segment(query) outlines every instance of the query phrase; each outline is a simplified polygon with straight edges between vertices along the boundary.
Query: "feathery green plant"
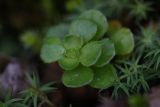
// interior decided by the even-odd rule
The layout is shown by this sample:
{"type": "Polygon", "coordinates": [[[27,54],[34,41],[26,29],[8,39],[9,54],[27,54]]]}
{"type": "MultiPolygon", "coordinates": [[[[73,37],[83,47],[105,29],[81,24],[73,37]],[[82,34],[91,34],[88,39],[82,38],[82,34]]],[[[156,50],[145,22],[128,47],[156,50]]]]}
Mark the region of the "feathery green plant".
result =
{"type": "Polygon", "coordinates": [[[139,21],[139,20],[147,18],[147,13],[150,11],[152,11],[151,4],[153,4],[149,2],[145,2],[142,0],[135,0],[135,3],[129,5],[129,10],[130,8],[129,14],[130,16],[135,18],[135,19],[139,21]]]}
{"type": "Polygon", "coordinates": [[[53,83],[48,83],[44,85],[40,85],[39,79],[37,75],[38,74],[33,73],[33,75],[32,76],[28,75],[27,76],[30,83],[29,88],[28,88],[25,90],[21,92],[22,96],[22,97],[24,100],[23,102],[29,106],[33,105],[33,107],[40,107],[44,104],[54,105],[49,101],[50,100],[46,97],[48,96],[45,94],[55,89],[53,86],[53,83]]]}
{"type": "Polygon", "coordinates": [[[29,107],[23,103],[23,99],[19,98],[13,98],[12,93],[9,91],[5,97],[4,100],[0,101],[0,107],[29,107]]]}
{"type": "Polygon", "coordinates": [[[158,71],[160,67],[160,45],[158,46],[156,47],[158,48],[153,48],[148,54],[147,53],[145,57],[147,61],[146,64],[149,65],[147,66],[152,68],[157,71],[158,71]]]}
{"type": "Polygon", "coordinates": [[[140,36],[139,34],[136,38],[137,43],[136,46],[135,50],[136,48],[135,53],[138,54],[136,53],[141,54],[147,53],[151,50],[150,49],[156,46],[158,42],[158,31],[156,31],[154,27],[152,26],[154,25],[149,25],[146,27],[141,27],[140,36]]]}
{"type": "Polygon", "coordinates": [[[153,70],[158,70],[160,63],[160,57],[159,59],[160,55],[159,56],[160,52],[160,49],[159,51],[160,44],[159,42],[160,38],[158,36],[159,31],[158,30],[160,29],[155,29],[153,25],[148,25],[148,27],[145,27],[141,28],[141,33],[138,37],[137,35],[137,42],[135,50],[135,54],[138,55],[142,56],[143,58],[144,61],[145,59],[145,65],[149,66],[147,67],[149,68],[153,68],[153,70]]]}
{"type": "Polygon", "coordinates": [[[120,96],[121,94],[119,90],[122,90],[127,96],[131,96],[129,95],[136,93],[140,93],[142,91],[146,93],[150,90],[149,89],[148,80],[150,75],[148,74],[150,73],[146,71],[148,70],[146,66],[142,64],[140,64],[140,57],[136,58],[136,60],[133,56],[132,59],[126,60],[127,61],[123,60],[118,60],[116,64],[116,66],[119,72],[119,75],[116,82],[115,83],[114,89],[112,95],[112,97],[118,98],[119,94],[120,96]]]}

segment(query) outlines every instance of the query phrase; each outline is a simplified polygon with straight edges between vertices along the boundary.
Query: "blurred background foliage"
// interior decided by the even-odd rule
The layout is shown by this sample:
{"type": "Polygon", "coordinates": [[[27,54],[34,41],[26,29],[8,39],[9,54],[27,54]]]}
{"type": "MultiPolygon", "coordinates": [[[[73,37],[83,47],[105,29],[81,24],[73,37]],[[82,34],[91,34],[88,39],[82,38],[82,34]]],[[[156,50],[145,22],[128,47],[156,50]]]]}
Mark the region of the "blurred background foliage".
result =
{"type": "MultiPolygon", "coordinates": [[[[109,21],[114,20],[123,25],[128,26],[131,28],[135,28],[135,26],[142,24],[146,24],[151,21],[160,20],[157,17],[160,10],[160,6],[158,5],[160,2],[159,0],[153,0],[155,1],[149,0],[33,0],[15,0],[9,1],[11,0],[1,0],[0,3],[0,14],[1,12],[0,19],[0,53],[2,53],[10,55],[20,55],[21,53],[18,49],[23,49],[23,47],[31,47],[33,48],[33,52],[38,52],[41,43],[38,41],[42,41],[43,36],[45,36],[47,31],[48,32],[55,32],[55,30],[53,27],[56,24],[60,24],[65,22],[65,24],[77,17],[78,14],[86,10],[91,9],[97,9],[101,11],[105,14],[109,21]],[[31,37],[31,35],[33,35],[36,37],[31,37]],[[24,37],[19,37],[21,36],[26,36],[24,37]]],[[[56,31],[57,33],[57,29],[60,30],[56,26],[56,31]]]]}

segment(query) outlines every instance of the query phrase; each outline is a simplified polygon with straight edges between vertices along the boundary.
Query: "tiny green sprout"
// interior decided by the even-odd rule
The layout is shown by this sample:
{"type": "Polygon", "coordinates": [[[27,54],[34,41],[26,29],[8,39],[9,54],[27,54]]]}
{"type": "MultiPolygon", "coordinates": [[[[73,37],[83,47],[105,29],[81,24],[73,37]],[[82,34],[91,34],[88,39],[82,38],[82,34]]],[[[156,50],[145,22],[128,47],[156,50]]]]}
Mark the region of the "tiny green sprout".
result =
{"type": "Polygon", "coordinates": [[[28,105],[30,106],[33,105],[33,107],[37,107],[41,106],[45,103],[46,105],[46,103],[50,105],[52,105],[52,104],[48,99],[46,93],[47,93],[55,89],[53,86],[53,83],[49,83],[41,86],[37,75],[34,73],[32,78],[30,75],[27,75],[28,79],[30,83],[29,89],[28,87],[26,90],[25,90],[21,92],[22,96],[24,100],[23,102],[28,105]]]}
{"type": "Polygon", "coordinates": [[[129,15],[134,17],[138,20],[139,20],[147,18],[147,12],[151,11],[153,9],[149,6],[151,6],[151,3],[149,2],[143,2],[143,0],[135,0],[135,3],[130,5],[130,7],[129,5],[130,11],[129,15]]]}
{"type": "Polygon", "coordinates": [[[110,36],[110,38],[113,42],[115,45],[116,55],[125,55],[129,54],[133,51],[134,47],[134,40],[132,32],[127,28],[121,28],[117,30],[114,34],[110,36]]]}
{"type": "Polygon", "coordinates": [[[27,31],[25,32],[21,35],[20,39],[24,45],[24,46],[28,48],[32,48],[34,50],[32,51],[39,52],[40,49],[42,44],[41,43],[41,39],[37,32],[31,31],[27,31]]]}
{"type": "Polygon", "coordinates": [[[160,46],[159,39],[160,39],[158,35],[158,29],[155,29],[155,26],[151,25],[150,25],[147,27],[141,28],[141,34],[137,39],[138,42],[136,48],[137,46],[136,51],[137,53],[141,53],[142,54],[141,56],[143,55],[145,60],[146,60],[145,64],[150,68],[151,68],[156,71],[159,69],[160,65],[160,48],[159,50],[160,46]]]}
{"type": "Polygon", "coordinates": [[[151,50],[150,49],[156,46],[158,42],[159,38],[158,37],[157,32],[152,25],[147,26],[149,27],[141,27],[140,35],[138,35],[136,39],[137,41],[136,48],[135,48],[137,53],[142,53],[142,54],[147,52],[151,50]]]}

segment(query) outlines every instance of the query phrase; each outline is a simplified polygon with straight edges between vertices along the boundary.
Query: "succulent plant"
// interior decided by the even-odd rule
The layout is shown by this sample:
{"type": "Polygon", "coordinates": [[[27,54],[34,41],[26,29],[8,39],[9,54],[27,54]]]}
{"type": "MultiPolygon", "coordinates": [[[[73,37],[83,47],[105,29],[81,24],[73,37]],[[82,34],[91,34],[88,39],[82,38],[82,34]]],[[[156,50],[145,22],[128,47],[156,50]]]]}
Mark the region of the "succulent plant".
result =
{"type": "Polygon", "coordinates": [[[55,62],[57,61],[60,66],[60,67],[64,69],[64,73],[62,77],[62,81],[66,87],[80,87],[85,85],[89,85],[95,88],[102,88],[100,89],[107,88],[113,86],[113,83],[117,77],[116,74],[116,70],[112,64],[110,64],[111,60],[113,59],[115,55],[123,55],[130,54],[132,51],[134,47],[134,43],[133,36],[132,32],[128,29],[126,28],[122,28],[118,29],[115,33],[109,36],[109,38],[103,36],[107,33],[108,23],[106,18],[100,11],[96,10],[90,10],[83,12],[76,20],[72,21],[70,26],[68,32],[63,38],[59,38],[58,35],[52,35],[46,36],[45,40],[44,38],[44,43],[41,50],[41,57],[44,62],[48,63],[55,62]]]}

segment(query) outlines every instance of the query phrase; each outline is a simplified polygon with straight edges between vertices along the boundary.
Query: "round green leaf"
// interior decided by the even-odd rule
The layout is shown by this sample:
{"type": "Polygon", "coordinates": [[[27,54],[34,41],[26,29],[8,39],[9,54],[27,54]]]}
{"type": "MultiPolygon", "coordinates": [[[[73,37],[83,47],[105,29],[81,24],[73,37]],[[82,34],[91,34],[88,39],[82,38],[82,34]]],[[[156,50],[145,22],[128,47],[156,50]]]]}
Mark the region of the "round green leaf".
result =
{"type": "Polygon", "coordinates": [[[70,71],[64,72],[63,76],[62,77],[63,84],[68,87],[73,87],[71,88],[79,87],[89,84],[93,79],[93,73],[91,69],[86,67],[78,66],[80,67],[78,67],[75,69],[70,71]]]}
{"type": "Polygon", "coordinates": [[[61,39],[65,37],[66,34],[68,34],[68,29],[69,25],[63,23],[61,24],[60,24],[56,26],[50,27],[48,30],[46,35],[48,36],[52,36],[57,37],[61,39]]]}
{"type": "Polygon", "coordinates": [[[65,49],[60,45],[55,45],[57,44],[53,45],[50,45],[46,44],[45,46],[44,44],[41,50],[41,55],[40,56],[43,61],[47,63],[49,63],[54,62],[58,60],[62,57],[64,52],[65,52],[65,49]]]}
{"type": "Polygon", "coordinates": [[[99,42],[102,44],[102,52],[100,57],[96,63],[95,65],[98,66],[103,66],[109,63],[111,60],[115,55],[115,50],[114,45],[112,41],[108,39],[104,39],[99,42]]]}
{"type": "Polygon", "coordinates": [[[132,32],[128,29],[126,28],[120,28],[119,30],[112,35],[110,37],[112,41],[113,41],[115,45],[116,55],[124,55],[128,54],[132,52],[134,48],[134,40],[132,32]]]}
{"type": "Polygon", "coordinates": [[[94,77],[91,83],[89,84],[94,88],[104,89],[112,86],[115,81],[117,77],[116,78],[117,74],[116,76],[116,70],[113,65],[109,64],[103,67],[94,68],[94,77]]]}
{"type": "Polygon", "coordinates": [[[87,11],[83,13],[80,15],[80,19],[85,19],[93,21],[97,26],[97,32],[95,38],[98,39],[96,38],[101,38],[106,32],[108,27],[108,23],[106,18],[100,11],[96,10],[90,10],[88,11],[87,11]]]}
{"type": "Polygon", "coordinates": [[[85,41],[86,42],[90,40],[96,35],[97,29],[97,25],[92,22],[88,20],[79,19],[81,20],[77,20],[72,23],[71,24],[69,31],[69,34],[77,36],[79,36],[83,37],[83,38],[85,41]]]}
{"type": "Polygon", "coordinates": [[[61,40],[57,37],[53,36],[46,36],[44,39],[44,44],[52,45],[55,44],[61,44],[61,40]]]}
{"type": "Polygon", "coordinates": [[[79,65],[79,50],[73,49],[69,49],[65,51],[67,52],[64,53],[64,57],[62,58],[58,61],[60,66],[64,69],[67,70],[71,70],[75,68],[79,65]]]}
{"type": "Polygon", "coordinates": [[[95,41],[93,42],[91,42],[85,45],[81,50],[80,63],[81,61],[82,65],[86,66],[90,66],[96,63],[100,56],[102,51],[102,46],[99,42],[95,41]]]}
{"type": "Polygon", "coordinates": [[[59,64],[61,68],[63,68],[65,70],[71,70],[75,68],[79,65],[79,60],[71,58],[65,57],[64,57],[58,61],[59,64]]]}
{"type": "Polygon", "coordinates": [[[80,49],[82,47],[83,43],[83,38],[75,36],[66,36],[63,42],[64,47],[67,49],[80,49]]]}

